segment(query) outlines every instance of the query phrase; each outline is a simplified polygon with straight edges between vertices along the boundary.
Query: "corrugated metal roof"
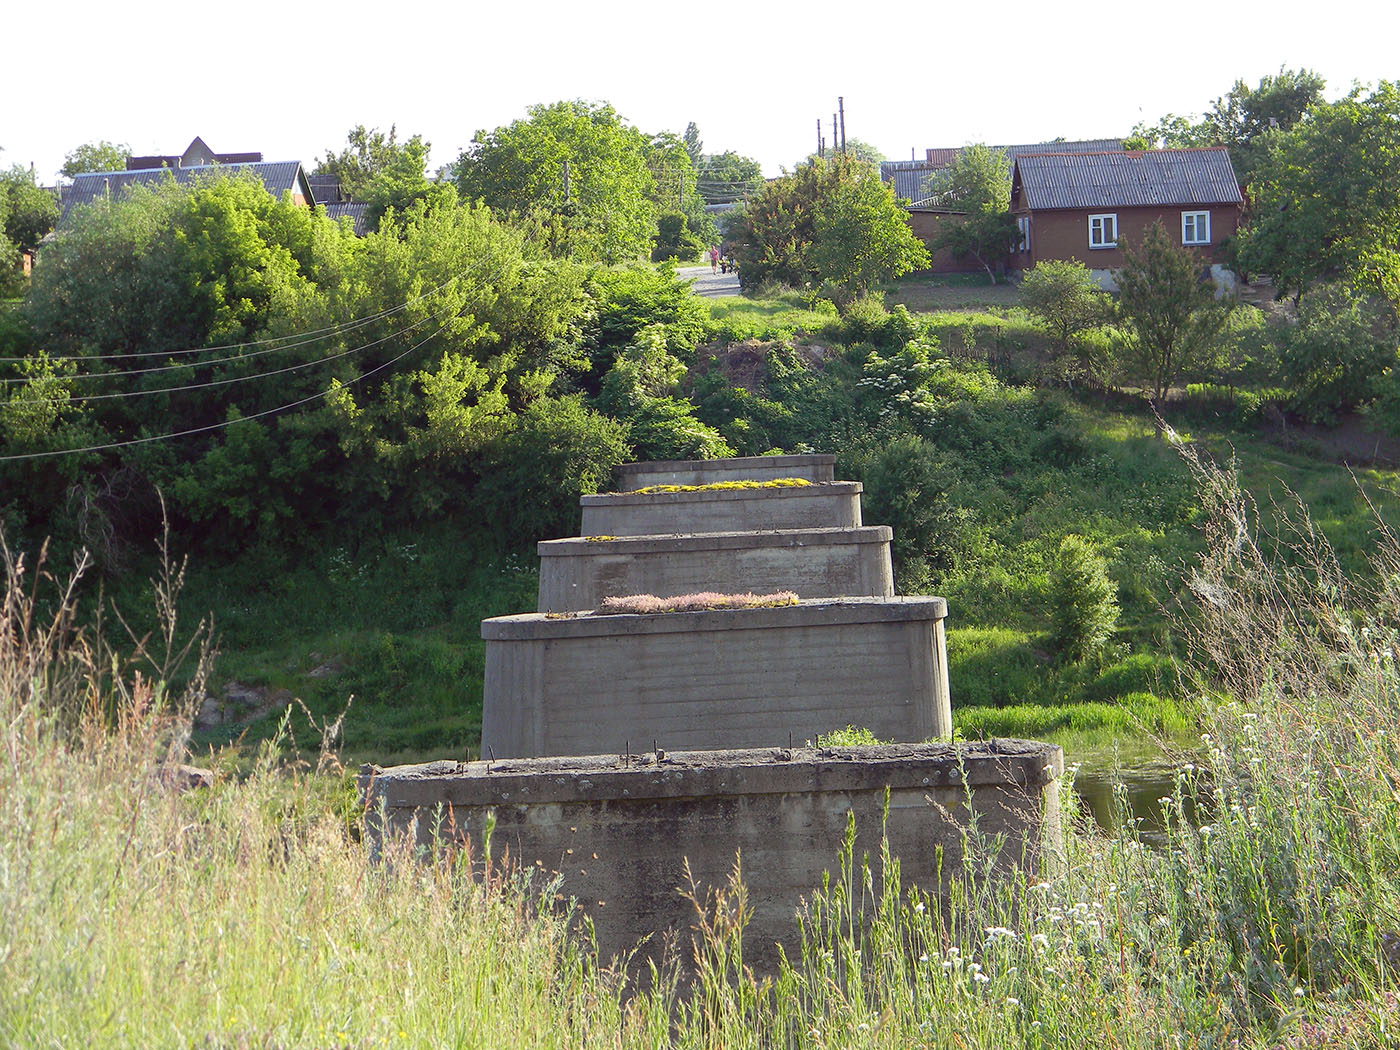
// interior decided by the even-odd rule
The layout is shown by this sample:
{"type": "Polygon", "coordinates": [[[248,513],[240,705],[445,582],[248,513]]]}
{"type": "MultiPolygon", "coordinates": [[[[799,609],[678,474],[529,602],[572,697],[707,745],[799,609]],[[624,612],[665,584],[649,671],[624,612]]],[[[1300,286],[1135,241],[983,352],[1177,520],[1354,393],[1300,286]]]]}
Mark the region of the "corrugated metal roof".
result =
{"type": "MultiPolygon", "coordinates": [[[[892,185],[896,196],[922,204],[928,199],[927,186],[930,176],[948,167],[961,151],[959,147],[928,149],[925,160],[911,161],[887,161],[881,163],[881,179],[892,185]]],[[[1108,151],[1121,149],[1121,139],[1095,139],[1091,140],[1058,141],[1029,144],[991,146],[991,150],[1003,153],[1012,167],[1019,157],[1029,153],[1108,151]]]]}
{"type": "Polygon", "coordinates": [[[343,192],[339,177],[333,174],[317,174],[313,173],[307,175],[308,183],[318,204],[344,203],[347,199],[343,192]]]}
{"type": "Polygon", "coordinates": [[[322,204],[326,214],[329,218],[337,220],[346,217],[351,218],[353,225],[353,232],[358,236],[365,236],[368,231],[367,215],[368,203],[341,201],[322,204]]]}
{"type": "Polygon", "coordinates": [[[258,163],[198,166],[183,168],[158,168],[142,170],[84,173],[76,176],[73,183],[63,193],[61,224],[66,221],[72,209],[108,196],[115,198],[134,185],[151,185],[168,178],[183,185],[204,176],[228,174],[233,175],[251,172],[259,177],[270,193],[280,198],[283,193],[295,191],[299,185],[306,186],[299,161],[258,163]]]}
{"type": "Polygon", "coordinates": [[[1018,158],[1013,183],[1019,185],[1022,203],[1031,210],[1169,206],[1197,204],[1239,204],[1244,201],[1227,151],[1221,147],[1191,149],[1067,154],[1063,153],[1029,154],[1018,158]]]}

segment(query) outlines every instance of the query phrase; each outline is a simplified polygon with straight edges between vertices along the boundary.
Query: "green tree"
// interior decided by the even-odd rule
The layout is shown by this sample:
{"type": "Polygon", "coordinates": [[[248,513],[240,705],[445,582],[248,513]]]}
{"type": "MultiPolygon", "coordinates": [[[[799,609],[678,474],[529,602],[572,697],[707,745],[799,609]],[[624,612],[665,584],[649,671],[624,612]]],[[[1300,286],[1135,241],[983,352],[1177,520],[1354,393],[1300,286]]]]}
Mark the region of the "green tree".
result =
{"type": "Polygon", "coordinates": [[[1123,142],[1124,148],[1128,150],[1147,150],[1196,147],[1209,144],[1204,125],[1183,116],[1169,113],[1153,124],[1138,122],[1123,142]]]}
{"type": "Polygon", "coordinates": [[[396,126],[392,125],[388,133],[358,125],[348,133],[348,147],[339,153],[328,153],[318,161],[315,174],[335,176],[339,180],[342,192],[350,199],[368,204],[367,221],[370,229],[376,229],[387,211],[394,209],[400,216],[417,201],[424,200],[435,206],[456,204],[456,197],[450,186],[429,181],[426,174],[432,145],[416,134],[404,142],[398,142],[396,126]]]}
{"type": "Polygon", "coordinates": [[[731,151],[706,155],[698,167],[698,189],[706,203],[727,203],[740,201],[760,188],[763,182],[762,168],[756,160],[731,151]]]}
{"type": "Polygon", "coordinates": [[[1291,129],[1315,106],[1321,104],[1325,79],[1313,71],[1281,68],[1278,73],[1264,76],[1255,88],[1238,79],[1227,94],[1215,100],[1204,116],[1197,121],[1175,114],[1167,114],[1155,124],[1137,123],[1123,145],[1128,149],[1182,148],[1223,145],[1229,149],[1233,165],[1242,185],[1250,185],[1266,144],[1273,134],[1291,129]]]}
{"type": "Polygon", "coordinates": [[[1270,136],[1253,182],[1249,224],[1239,237],[1238,258],[1246,272],[1271,274],[1280,293],[1302,294],[1316,284],[1340,280],[1363,294],[1380,294],[1394,306],[1400,306],[1400,159],[1400,82],[1383,82],[1368,94],[1358,87],[1336,103],[1316,105],[1291,131],[1270,136]]]}
{"type": "Polygon", "coordinates": [[[1360,295],[1343,285],[1323,285],[1309,291],[1300,302],[1295,323],[1285,328],[1279,347],[1280,363],[1292,386],[1295,407],[1308,419],[1330,421],[1369,399],[1376,393],[1380,379],[1397,364],[1397,326],[1395,310],[1360,295]]]}
{"type": "Polygon", "coordinates": [[[1022,282],[1020,292],[1022,303],[1035,317],[1054,342],[1054,355],[1062,361],[1076,356],[1079,368],[1097,379],[1102,379],[1102,369],[1084,353],[1073,353],[1080,342],[1080,337],[1105,325],[1112,318],[1112,300],[1099,286],[1088,269],[1078,260],[1043,260],[1027,272],[1022,282]]]}
{"type": "Polygon", "coordinates": [[[742,217],[732,229],[743,286],[747,289],[772,281],[802,288],[831,280],[845,304],[859,298],[877,281],[893,278],[928,264],[927,248],[912,234],[906,215],[874,166],[856,159],[838,157],[830,161],[817,160],[764,185],[763,189],[748,201],[742,217]]]}
{"type": "Polygon", "coordinates": [[[71,179],[79,173],[124,170],[132,148],[127,144],[102,140],[83,144],[66,154],[64,163],[59,172],[65,177],[71,179]]]}
{"type": "Polygon", "coordinates": [[[0,172],[0,225],[6,238],[13,247],[21,251],[34,251],[41,239],[53,228],[58,216],[58,201],[53,193],[37,184],[33,170],[16,164],[6,171],[0,172]]]}
{"type": "Polygon", "coordinates": [[[703,143],[697,124],[693,121],[688,123],[683,135],[683,142],[693,167],[698,171],[701,167],[704,156],[703,143]]]}
{"type": "Polygon", "coordinates": [[[937,198],[940,206],[957,213],[959,217],[950,217],[935,243],[937,247],[946,247],[958,258],[972,257],[984,268],[994,284],[1010,258],[1019,236],[1016,220],[1009,212],[1010,188],[1010,167],[1005,155],[982,144],[972,144],[960,150],[949,166],[931,177],[927,188],[930,195],[937,198]]]}
{"type": "Polygon", "coordinates": [[[1306,69],[1294,71],[1281,67],[1277,74],[1263,76],[1255,88],[1238,79],[1226,95],[1216,100],[1202,122],[1202,145],[1222,145],[1228,147],[1234,167],[1242,185],[1250,186],[1268,136],[1292,129],[1316,106],[1322,103],[1325,80],[1321,75],[1306,69]]]}
{"type": "Polygon", "coordinates": [[[556,251],[586,261],[613,263],[647,256],[655,236],[658,211],[656,202],[657,184],[651,170],[653,149],[651,137],[625,123],[611,106],[578,101],[531,106],[528,118],[474,136],[473,145],[461,154],[449,170],[463,199],[481,202],[500,212],[535,217],[556,251]]]}
{"type": "Polygon", "coordinates": [[[1119,311],[1134,333],[1132,355],[1139,372],[1150,385],[1155,399],[1159,401],[1182,375],[1207,370],[1217,351],[1215,339],[1230,315],[1233,304],[1217,297],[1215,283],[1201,277],[1201,258],[1176,242],[1159,221],[1150,228],[1140,245],[1124,244],[1125,264],[1115,275],[1119,289],[1119,311]]]}
{"type": "Polygon", "coordinates": [[[658,218],[658,233],[652,256],[652,261],[681,260],[694,260],[706,243],[694,234],[691,230],[686,216],[679,212],[665,212],[658,218]]]}
{"type": "Polygon", "coordinates": [[[693,166],[688,148],[683,139],[669,132],[662,132],[651,139],[649,166],[656,183],[654,198],[658,215],[670,212],[678,212],[685,216],[687,229],[693,238],[703,243],[711,243],[715,238],[716,232],[713,220],[705,211],[705,201],[698,189],[698,174],[693,166]]]}
{"type": "Polygon", "coordinates": [[[1052,624],[1050,646],[1063,662],[1079,662],[1094,658],[1101,652],[1116,630],[1119,611],[1116,586],[1108,576],[1104,560],[1082,536],[1068,535],[1060,542],[1050,579],[1050,592],[1052,624]]]}
{"type": "MultiPolygon", "coordinates": [[[[844,153],[835,142],[826,144],[824,159],[833,160],[842,157],[860,161],[877,166],[888,158],[879,149],[864,141],[849,136],[846,141],[846,147],[844,153]]],[[[820,158],[815,151],[799,162],[799,166],[820,158]]]]}

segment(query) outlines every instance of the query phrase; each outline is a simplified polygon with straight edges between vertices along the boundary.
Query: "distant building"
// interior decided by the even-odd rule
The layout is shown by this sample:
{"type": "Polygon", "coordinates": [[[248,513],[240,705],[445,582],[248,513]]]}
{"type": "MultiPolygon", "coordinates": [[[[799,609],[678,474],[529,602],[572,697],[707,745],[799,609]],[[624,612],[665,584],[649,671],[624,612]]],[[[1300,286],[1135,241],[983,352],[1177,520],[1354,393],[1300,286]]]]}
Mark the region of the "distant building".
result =
{"type": "Polygon", "coordinates": [[[263,156],[261,152],[217,154],[213,152],[201,138],[196,136],[182,155],[127,156],[126,170],[133,171],[166,168],[202,167],[214,164],[246,164],[263,162],[263,156]]]}
{"type": "Polygon", "coordinates": [[[273,196],[280,199],[287,194],[295,204],[314,206],[315,201],[300,161],[236,163],[195,166],[161,167],[152,169],[85,173],[78,175],[63,194],[59,228],[63,227],[74,209],[104,199],[117,199],[133,185],[154,185],[167,178],[183,185],[203,176],[249,172],[258,177],[273,196]]]}
{"type": "Polygon", "coordinates": [[[356,236],[364,236],[368,231],[367,214],[368,204],[351,200],[343,193],[338,177],[331,175],[308,175],[299,161],[264,162],[261,152],[215,153],[197,136],[181,155],[128,156],[124,170],[80,173],[62,193],[58,228],[62,228],[73,209],[104,199],[116,199],[133,185],[151,185],[168,178],[182,184],[215,173],[239,174],[247,172],[257,176],[272,195],[280,200],[287,195],[294,203],[312,207],[321,205],[331,219],[349,218],[356,236]]]}
{"type": "Polygon", "coordinates": [[[1221,246],[1239,228],[1243,198],[1227,150],[1221,147],[1187,149],[1035,154],[1018,156],[1013,170],[1011,207],[1022,233],[1012,266],[1026,269],[1045,259],[1081,261],[1106,287],[1113,288],[1113,272],[1124,264],[1123,244],[1139,243],[1148,228],[1159,221],[1184,246],[1196,253],[1218,282],[1232,288],[1235,276],[1226,269],[1221,246]]]}
{"type": "MultiPolygon", "coordinates": [[[[938,203],[929,196],[928,183],[932,176],[949,167],[961,152],[963,147],[928,148],[924,160],[887,161],[880,163],[881,179],[893,187],[897,196],[909,202],[910,207],[936,208],[938,203]]],[[[1068,153],[1122,150],[1122,139],[1104,139],[1046,142],[1031,144],[990,146],[990,150],[1005,155],[1010,169],[1022,154],[1054,152],[1068,153]]]]}
{"type": "MultiPolygon", "coordinates": [[[[931,255],[931,263],[926,272],[941,274],[951,273],[980,272],[981,266],[972,258],[957,258],[948,249],[934,247],[946,227],[960,218],[960,213],[942,206],[937,197],[930,192],[929,184],[934,175],[950,167],[964,147],[927,148],[925,159],[919,160],[881,162],[881,179],[892,186],[896,195],[904,200],[911,229],[927,246],[931,255]]],[[[1118,150],[1122,145],[1121,139],[1104,139],[990,146],[990,150],[1004,154],[1011,170],[1020,156],[1031,153],[1118,150]]]]}

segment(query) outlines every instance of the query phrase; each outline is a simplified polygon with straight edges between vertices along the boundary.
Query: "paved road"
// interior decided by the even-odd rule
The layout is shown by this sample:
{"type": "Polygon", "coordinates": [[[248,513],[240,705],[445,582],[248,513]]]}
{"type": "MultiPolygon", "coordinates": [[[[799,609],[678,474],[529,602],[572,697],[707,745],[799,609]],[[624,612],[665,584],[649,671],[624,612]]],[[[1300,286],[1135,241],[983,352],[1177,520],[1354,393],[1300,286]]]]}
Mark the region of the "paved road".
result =
{"type": "Polygon", "coordinates": [[[737,274],[713,274],[709,265],[677,267],[677,275],[683,279],[695,279],[694,287],[695,294],[706,297],[739,296],[740,292],[737,274]]]}

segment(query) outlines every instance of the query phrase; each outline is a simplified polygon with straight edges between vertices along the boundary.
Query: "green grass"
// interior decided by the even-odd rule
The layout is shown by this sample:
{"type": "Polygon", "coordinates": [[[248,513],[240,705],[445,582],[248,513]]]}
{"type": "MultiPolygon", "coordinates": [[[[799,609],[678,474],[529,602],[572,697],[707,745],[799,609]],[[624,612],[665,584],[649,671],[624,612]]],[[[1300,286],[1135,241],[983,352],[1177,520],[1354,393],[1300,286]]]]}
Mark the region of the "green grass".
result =
{"type": "Polygon", "coordinates": [[[791,292],[764,299],[741,297],[722,297],[710,300],[711,316],[711,338],[737,342],[746,339],[790,339],[799,334],[819,333],[837,320],[835,307],[825,300],[814,300],[800,293],[791,292]]]}
{"type": "MultiPolygon", "coordinates": [[[[692,979],[627,984],[580,940],[575,913],[554,903],[547,872],[527,878],[484,865],[481,850],[415,854],[411,842],[393,841],[375,858],[358,838],[364,814],[332,754],[284,764],[271,746],[236,771],[224,758],[211,788],[183,791],[166,786],[162,772],[185,757],[183,728],[149,680],[107,673],[94,639],[29,619],[30,580],[11,574],[0,607],[0,1043],[11,1046],[330,1048],[463,1047],[611,1048],[938,1048],[1392,1047],[1400,1019],[1394,933],[1400,929],[1400,679],[1393,665],[1397,576],[1383,571],[1328,591],[1317,577],[1268,571],[1270,540],[1221,528],[1201,564],[1230,613],[1198,622],[1198,641],[1216,644],[1222,681],[1267,683],[1202,711],[1209,736],[1162,796],[1159,846],[1149,848],[1129,827],[1106,835],[1079,821],[1066,782],[1063,842],[1031,870],[995,868],[1000,839],[974,824],[941,892],[905,884],[888,846],[863,856],[838,840],[793,919],[802,945],[770,975],[745,968],[743,883],[721,887],[698,931],[692,979]],[[1369,623],[1368,633],[1341,630],[1350,609],[1369,623]],[[1280,606],[1298,612],[1282,633],[1273,628],[1280,606]]],[[[991,634],[959,643],[961,652],[1021,642],[991,634]]],[[[1123,707],[1152,716],[1151,701],[1130,697],[1123,707]]],[[[1378,567],[1400,564],[1400,549],[1387,545],[1378,567]]]]}

